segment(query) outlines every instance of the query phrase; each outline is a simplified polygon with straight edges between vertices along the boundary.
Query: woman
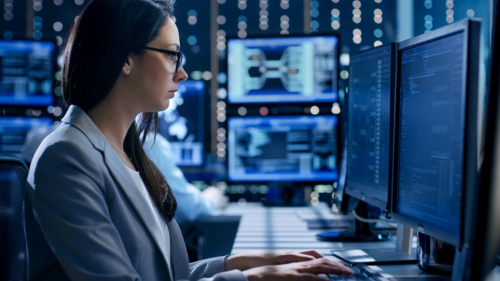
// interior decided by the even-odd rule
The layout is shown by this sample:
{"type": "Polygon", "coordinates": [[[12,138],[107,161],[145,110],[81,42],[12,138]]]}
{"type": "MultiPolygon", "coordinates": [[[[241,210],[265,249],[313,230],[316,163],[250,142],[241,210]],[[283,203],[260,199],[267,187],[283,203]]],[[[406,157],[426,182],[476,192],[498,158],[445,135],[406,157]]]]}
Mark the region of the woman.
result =
{"type": "Polygon", "coordinates": [[[197,280],[203,278],[214,280],[291,280],[290,276],[311,280],[320,279],[313,273],[351,273],[348,269],[339,264],[328,261],[313,251],[302,253],[249,253],[211,259],[189,264],[184,244],[177,223],[173,219],[176,209],[176,202],[164,177],[144,153],[139,135],[156,127],[157,111],[165,111],[179,84],[188,78],[182,66],[178,30],[172,18],[172,2],[167,0],[94,0],[87,5],[70,33],[64,53],[62,86],[66,103],[70,106],[61,126],[44,140],[35,154],[28,179],[27,225],[31,280],[197,280]],[[134,118],[142,113],[141,120],[136,128],[134,118]]]}

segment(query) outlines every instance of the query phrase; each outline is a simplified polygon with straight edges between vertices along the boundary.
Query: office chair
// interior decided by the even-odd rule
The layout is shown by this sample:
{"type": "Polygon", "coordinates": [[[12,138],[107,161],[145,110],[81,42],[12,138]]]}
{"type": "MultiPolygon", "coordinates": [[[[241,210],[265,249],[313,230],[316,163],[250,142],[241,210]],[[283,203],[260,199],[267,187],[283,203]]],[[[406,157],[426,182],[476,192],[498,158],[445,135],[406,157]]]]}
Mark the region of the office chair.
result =
{"type": "Polygon", "coordinates": [[[26,165],[20,158],[10,155],[0,154],[0,280],[28,280],[28,253],[26,236],[24,204],[25,187],[28,173],[28,169],[26,165]]]}

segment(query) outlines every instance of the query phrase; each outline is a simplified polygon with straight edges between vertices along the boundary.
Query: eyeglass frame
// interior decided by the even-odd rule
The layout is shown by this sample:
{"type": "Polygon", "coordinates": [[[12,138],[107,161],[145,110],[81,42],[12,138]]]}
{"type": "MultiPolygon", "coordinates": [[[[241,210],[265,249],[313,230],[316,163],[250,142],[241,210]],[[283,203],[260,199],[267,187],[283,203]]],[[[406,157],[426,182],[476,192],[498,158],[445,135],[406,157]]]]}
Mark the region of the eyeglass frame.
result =
{"type": "MultiPolygon", "coordinates": [[[[170,50],[160,49],[146,46],[142,46],[143,50],[144,49],[150,50],[166,54],[173,55],[177,56],[177,59],[175,72],[177,73],[181,65],[181,63],[182,58],[186,58],[185,57],[184,53],[170,50]]],[[[182,62],[183,63],[184,63],[184,59],[182,62]]]]}

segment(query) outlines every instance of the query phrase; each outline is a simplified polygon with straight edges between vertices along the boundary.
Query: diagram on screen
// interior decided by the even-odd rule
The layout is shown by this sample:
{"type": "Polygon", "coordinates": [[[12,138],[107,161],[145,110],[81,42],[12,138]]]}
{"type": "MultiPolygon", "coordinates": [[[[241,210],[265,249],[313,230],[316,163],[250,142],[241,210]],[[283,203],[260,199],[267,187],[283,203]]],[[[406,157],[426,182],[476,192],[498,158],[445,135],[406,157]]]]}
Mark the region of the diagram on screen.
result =
{"type": "Polygon", "coordinates": [[[236,103],[241,102],[283,102],[320,101],[333,101],[337,99],[337,53],[336,49],[337,43],[336,37],[325,38],[319,37],[298,38],[277,38],[234,40],[230,40],[228,44],[228,76],[229,100],[236,103]]]}

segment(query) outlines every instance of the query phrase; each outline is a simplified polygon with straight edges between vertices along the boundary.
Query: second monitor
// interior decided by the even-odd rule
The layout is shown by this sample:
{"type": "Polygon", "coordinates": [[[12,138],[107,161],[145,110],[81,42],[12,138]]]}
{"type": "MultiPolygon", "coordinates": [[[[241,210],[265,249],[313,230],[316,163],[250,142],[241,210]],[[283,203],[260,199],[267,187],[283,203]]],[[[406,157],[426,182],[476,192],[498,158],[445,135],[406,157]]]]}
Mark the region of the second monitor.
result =
{"type": "Polygon", "coordinates": [[[338,180],[337,159],[337,125],[338,121],[336,116],[304,116],[292,117],[234,117],[228,119],[228,177],[230,181],[262,182],[277,181],[330,182],[338,180]]]}
{"type": "Polygon", "coordinates": [[[328,35],[304,36],[286,36],[262,38],[248,38],[242,39],[236,38],[228,40],[228,99],[230,103],[249,103],[308,102],[329,102],[337,100],[338,52],[339,41],[337,35],[328,35]]]}
{"type": "Polygon", "coordinates": [[[392,151],[391,138],[391,115],[393,87],[395,68],[395,44],[388,44],[377,48],[371,49],[353,56],[351,60],[350,71],[351,80],[349,86],[348,109],[348,126],[347,143],[348,147],[347,156],[347,180],[346,193],[387,211],[389,202],[392,151]]]}

